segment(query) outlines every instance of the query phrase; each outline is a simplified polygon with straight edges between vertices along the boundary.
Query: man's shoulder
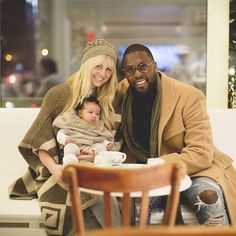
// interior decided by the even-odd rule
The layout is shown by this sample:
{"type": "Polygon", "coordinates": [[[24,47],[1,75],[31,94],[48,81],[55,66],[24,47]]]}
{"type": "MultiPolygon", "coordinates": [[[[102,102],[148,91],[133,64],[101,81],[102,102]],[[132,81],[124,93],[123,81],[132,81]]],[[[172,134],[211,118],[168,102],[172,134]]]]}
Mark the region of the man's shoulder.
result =
{"type": "Polygon", "coordinates": [[[177,93],[184,94],[203,94],[203,93],[200,89],[196,88],[193,86],[178,80],[168,76],[164,74],[161,74],[162,81],[162,85],[164,88],[168,88],[171,92],[171,90],[177,93]]]}

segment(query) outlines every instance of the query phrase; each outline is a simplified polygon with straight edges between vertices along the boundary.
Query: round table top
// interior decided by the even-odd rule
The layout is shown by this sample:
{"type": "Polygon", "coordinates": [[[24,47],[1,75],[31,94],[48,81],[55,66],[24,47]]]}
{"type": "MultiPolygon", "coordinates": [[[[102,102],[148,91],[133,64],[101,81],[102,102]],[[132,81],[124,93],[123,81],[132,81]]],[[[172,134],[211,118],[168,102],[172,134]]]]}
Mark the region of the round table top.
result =
{"type": "MultiPolygon", "coordinates": [[[[170,185],[163,187],[149,190],[149,195],[150,197],[157,196],[162,196],[170,194],[171,186],[170,185]]],[[[192,182],[189,176],[188,175],[184,175],[186,176],[181,180],[180,185],[180,192],[181,192],[187,189],[191,186],[192,182]]],[[[150,166],[146,164],[131,164],[125,163],[123,164],[118,166],[114,166],[110,168],[137,168],[150,166]]],[[[103,193],[102,191],[98,191],[96,190],[84,188],[81,187],[80,189],[81,191],[89,193],[98,195],[102,195],[103,193]]],[[[133,197],[141,197],[142,193],[140,192],[131,192],[130,196],[133,197]]],[[[115,192],[111,193],[112,196],[121,197],[123,194],[120,192],[115,192]]]]}

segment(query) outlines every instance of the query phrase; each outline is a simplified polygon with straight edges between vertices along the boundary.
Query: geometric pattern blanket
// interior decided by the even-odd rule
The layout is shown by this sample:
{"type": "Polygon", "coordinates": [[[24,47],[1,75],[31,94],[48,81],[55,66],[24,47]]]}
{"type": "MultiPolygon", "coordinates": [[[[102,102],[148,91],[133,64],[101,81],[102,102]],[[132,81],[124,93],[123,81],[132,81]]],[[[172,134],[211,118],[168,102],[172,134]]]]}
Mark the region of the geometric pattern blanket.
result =
{"type": "MultiPolygon", "coordinates": [[[[9,197],[13,199],[26,199],[39,198],[40,207],[44,224],[49,235],[69,235],[72,233],[72,229],[71,206],[69,193],[61,188],[56,182],[53,176],[49,172],[47,168],[40,161],[38,154],[39,149],[47,151],[57,164],[61,163],[61,155],[60,150],[55,138],[55,132],[53,129],[52,124],[55,118],[60,114],[64,107],[67,100],[70,95],[70,91],[68,83],[64,83],[52,88],[46,95],[38,115],[30,128],[19,145],[18,149],[24,159],[28,164],[28,169],[26,173],[11,184],[9,188],[9,197]]],[[[82,205],[84,210],[98,202],[96,196],[86,193],[81,193],[83,198],[82,205]]]]}

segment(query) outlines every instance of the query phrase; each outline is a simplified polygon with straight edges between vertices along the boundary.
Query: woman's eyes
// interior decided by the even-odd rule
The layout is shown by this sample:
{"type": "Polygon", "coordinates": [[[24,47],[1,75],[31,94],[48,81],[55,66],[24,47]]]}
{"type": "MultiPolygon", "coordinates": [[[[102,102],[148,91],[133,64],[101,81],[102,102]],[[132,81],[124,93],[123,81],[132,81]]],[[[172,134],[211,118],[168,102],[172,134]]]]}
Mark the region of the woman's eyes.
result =
{"type": "Polygon", "coordinates": [[[96,68],[101,69],[104,67],[101,65],[97,65],[96,68]]]}
{"type": "MultiPolygon", "coordinates": [[[[103,70],[103,65],[97,65],[96,68],[101,70],[102,68],[103,70]]],[[[106,71],[112,72],[111,68],[107,67],[109,68],[106,68],[106,71]]]]}

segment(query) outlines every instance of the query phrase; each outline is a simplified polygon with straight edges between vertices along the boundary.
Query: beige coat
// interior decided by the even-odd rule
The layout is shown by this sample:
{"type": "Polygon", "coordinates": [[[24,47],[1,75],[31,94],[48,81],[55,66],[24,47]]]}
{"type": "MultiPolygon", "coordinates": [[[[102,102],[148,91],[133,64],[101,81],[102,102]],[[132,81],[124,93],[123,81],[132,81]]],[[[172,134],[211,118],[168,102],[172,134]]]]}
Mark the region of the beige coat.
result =
{"type": "MultiPolygon", "coordinates": [[[[160,121],[158,133],[158,155],[168,161],[178,158],[185,162],[189,176],[206,176],[211,178],[218,182],[222,188],[225,196],[227,207],[232,224],[236,225],[236,171],[232,166],[232,159],[228,156],[215,148],[212,142],[212,135],[209,117],[207,113],[205,98],[204,94],[199,90],[188,85],[180,82],[161,73],[162,95],[160,121]]],[[[115,104],[119,113],[123,96],[128,86],[127,80],[124,80],[119,83],[117,93],[117,100],[115,104]]],[[[127,147],[123,148],[127,150],[127,147]]]]}

